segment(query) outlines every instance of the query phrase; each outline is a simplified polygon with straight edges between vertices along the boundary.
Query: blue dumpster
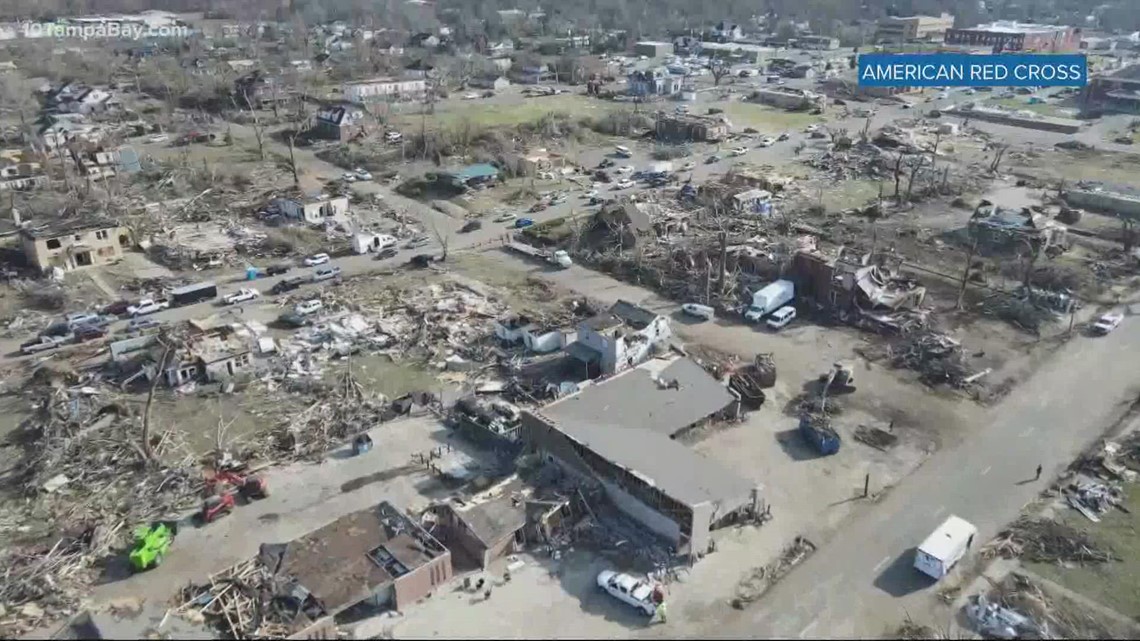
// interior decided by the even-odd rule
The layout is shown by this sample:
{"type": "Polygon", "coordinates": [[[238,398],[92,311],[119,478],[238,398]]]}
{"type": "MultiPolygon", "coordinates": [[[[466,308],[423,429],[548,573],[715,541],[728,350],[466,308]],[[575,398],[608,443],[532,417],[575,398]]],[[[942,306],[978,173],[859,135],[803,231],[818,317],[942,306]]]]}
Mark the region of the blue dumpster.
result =
{"type": "Polygon", "coordinates": [[[800,417],[799,430],[804,439],[820,454],[826,456],[835,454],[839,451],[841,443],[838,433],[831,427],[826,416],[805,414],[800,417]]]}

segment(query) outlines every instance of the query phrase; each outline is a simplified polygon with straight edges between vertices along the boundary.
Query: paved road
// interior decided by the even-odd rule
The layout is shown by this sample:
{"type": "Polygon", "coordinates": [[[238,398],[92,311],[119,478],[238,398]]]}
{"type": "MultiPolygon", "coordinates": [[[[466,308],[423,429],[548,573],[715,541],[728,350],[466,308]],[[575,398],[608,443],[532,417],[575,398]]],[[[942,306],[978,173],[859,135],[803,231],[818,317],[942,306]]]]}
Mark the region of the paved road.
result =
{"type": "Polygon", "coordinates": [[[878,507],[861,515],[776,587],[754,608],[708,626],[707,635],[718,637],[862,637],[882,634],[911,614],[915,619],[945,626],[952,614],[933,600],[935,588],[912,568],[913,550],[947,515],[956,514],[978,525],[980,542],[988,540],[1042,490],[1049,479],[1123,415],[1140,390],[1133,362],[1118,356],[1140,350],[1140,322],[1131,317],[1114,333],[1102,339],[1078,338],[1071,342],[990,414],[988,421],[960,444],[939,453],[903,484],[889,492],[878,507]],[[1046,468],[1041,481],[1031,482],[1038,463],[1046,468]]]}

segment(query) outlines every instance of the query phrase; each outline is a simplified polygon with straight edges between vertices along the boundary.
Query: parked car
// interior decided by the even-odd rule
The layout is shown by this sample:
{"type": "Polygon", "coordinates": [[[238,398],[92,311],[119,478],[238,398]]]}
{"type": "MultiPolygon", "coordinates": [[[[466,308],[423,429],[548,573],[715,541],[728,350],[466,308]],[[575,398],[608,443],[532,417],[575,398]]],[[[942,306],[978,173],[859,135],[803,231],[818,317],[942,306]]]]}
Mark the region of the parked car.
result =
{"type": "Polygon", "coordinates": [[[502,213],[493,218],[493,222],[499,223],[510,222],[514,221],[517,217],[515,213],[505,212],[507,213],[502,213]]]}
{"type": "Polygon", "coordinates": [[[277,319],[277,323],[282,326],[295,329],[309,325],[312,322],[304,316],[293,312],[288,312],[280,315],[277,319]]]}
{"type": "Polygon", "coordinates": [[[38,336],[67,336],[72,330],[66,322],[52,323],[47,328],[40,332],[38,336]]]}
{"type": "Polygon", "coordinates": [[[323,309],[323,302],[319,299],[311,299],[297,303],[294,307],[294,313],[300,316],[305,316],[313,314],[323,309]]]}
{"type": "Polygon", "coordinates": [[[767,326],[775,331],[788,325],[796,318],[797,314],[796,309],[791,306],[785,306],[778,309],[770,315],[766,321],[767,326]]]}
{"type": "Polygon", "coordinates": [[[1101,316],[1091,325],[1090,329],[1091,333],[1098,335],[1106,335],[1118,327],[1122,322],[1125,316],[1120,312],[1110,312],[1101,316]]]}
{"type": "Polygon", "coordinates": [[[776,139],[772,137],[763,137],[758,145],[759,147],[764,148],[772,146],[776,141],[776,139]]]}
{"type": "Polygon", "coordinates": [[[625,179],[620,181],[615,184],[614,188],[619,190],[623,189],[627,189],[633,187],[636,183],[629,179],[625,179]]]}
{"type": "Polygon", "coordinates": [[[475,93],[467,93],[461,98],[464,100],[475,100],[480,98],[479,94],[475,93]]]}
{"type": "Polygon", "coordinates": [[[342,175],[341,179],[345,182],[351,183],[357,181],[357,175],[351,172],[347,172],[342,175]]]}
{"type": "Polygon", "coordinates": [[[260,293],[257,289],[249,288],[242,288],[237,291],[224,297],[223,300],[227,305],[233,305],[252,300],[260,297],[260,293]]]}
{"type": "Polygon", "coordinates": [[[307,266],[315,266],[327,263],[331,260],[330,256],[326,253],[319,253],[305,258],[303,263],[307,266]]]}
{"type": "Polygon", "coordinates": [[[778,142],[790,140],[790,134],[787,132],[782,132],[777,136],[777,140],[778,142]]]}
{"type": "Polygon", "coordinates": [[[100,310],[102,314],[113,316],[121,316],[127,313],[127,310],[132,303],[124,299],[107,304],[100,310]]]}
{"type": "Polygon", "coordinates": [[[90,325],[86,325],[76,330],[75,335],[75,342],[86,342],[107,336],[107,330],[105,327],[101,327],[90,325]]]}
{"type": "Polygon", "coordinates": [[[69,313],[64,317],[64,321],[68,328],[72,329],[90,322],[99,319],[99,314],[88,312],[78,312],[76,313],[69,313]]]}
{"type": "Polygon", "coordinates": [[[378,251],[376,255],[376,260],[383,260],[388,259],[394,257],[398,254],[398,249],[394,247],[388,247],[378,251]]]}
{"type": "Polygon", "coordinates": [[[597,577],[597,585],[602,590],[618,600],[634,608],[647,616],[653,616],[656,611],[656,605],[652,600],[653,588],[647,581],[641,581],[630,575],[609,570],[603,570],[597,577]]]}
{"type": "Polygon", "coordinates": [[[614,169],[614,173],[619,174],[632,174],[634,171],[634,167],[627,165],[614,169]]]}
{"type": "Polygon", "coordinates": [[[705,160],[705,164],[713,164],[721,161],[721,158],[717,155],[709,155],[705,160]]]}
{"type": "Polygon", "coordinates": [[[130,321],[127,328],[127,333],[137,333],[159,327],[163,324],[160,320],[152,318],[143,318],[135,318],[130,321]]]}
{"type": "Polygon", "coordinates": [[[354,171],[355,175],[358,180],[369,181],[373,179],[372,174],[366,170],[362,168],[356,168],[354,171]]]}
{"type": "Polygon", "coordinates": [[[696,163],[692,161],[688,161],[682,165],[679,170],[682,171],[693,171],[696,167],[696,163]]]}
{"type": "Polygon", "coordinates": [[[275,284],[270,290],[270,295],[277,295],[291,291],[296,289],[306,282],[303,277],[297,277],[282,280],[275,284]]]}
{"type": "Polygon", "coordinates": [[[169,141],[169,136],[164,134],[156,134],[147,138],[148,143],[160,143],[169,141]]]}
{"type": "Polygon", "coordinates": [[[478,220],[469,220],[460,228],[459,233],[467,233],[478,230],[482,229],[482,222],[478,220]]]}
{"type": "Polygon", "coordinates": [[[687,303],[682,305],[682,312],[688,315],[707,320],[713,320],[716,311],[710,306],[693,303],[687,303]]]}
{"type": "Polygon", "coordinates": [[[148,315],[170,307],[169,301],[146,298],[141,300],[135,305],[129,306],[127,311],[130,316],[134,317],[148,315]]]}
{"type": "Polygon", "coordinates": [[[514,222],[514,227],[517,229],[525,228],[531,226],[535,224],[534,220],[530,218],[519,218],[514,222]]]}
{"type": "Polygon", "coordinates": [[[405,248],[410,249],[418,248],[427,245],[430,241],[430,236],[423,233],[412,238],[405,244],[405,248]]]}
{"type": "Polygon", "coordinates": [[[292,266],[287,264],[276,264],[278,265],[273,265],[266,268],[265,272],[267,276],[273,276],[285,274],[291,270],[292,266]]]}
{"type": "Polygon", "coordinates": [[[528,213],[535,213],[540,212],[544,210],[548,207],[547,203],[543,202],[538,202],[533,205],[528,209],[528,213]]]}
{"type": "Polygon", "coordinates": [[[57,348],[66,342],[68,338],[67,336],[41,336],[25,342],[21,344],[20,349],[21,353],[26,354],[32,354],[57,348]]]}
{"type": "Polygon", "coordinates": [[[582,197],[586,199],[594,198],[598,196],[600,192],[596,189],[591,189],[584,193],[582,197]]]}
{"type": "Polygon", "coordinates": [[[400,142],[402,139],[402,133],[395,131],[390,131],[385,134],[385,140],[390,143],[400,142]]]}
{"type": "Polygon", "coordinates": [[[335,278],[341,274],[341,268],[337,266],[329,266],[316,269],[311,279],[315,282],[318,282],[335,278]]]}

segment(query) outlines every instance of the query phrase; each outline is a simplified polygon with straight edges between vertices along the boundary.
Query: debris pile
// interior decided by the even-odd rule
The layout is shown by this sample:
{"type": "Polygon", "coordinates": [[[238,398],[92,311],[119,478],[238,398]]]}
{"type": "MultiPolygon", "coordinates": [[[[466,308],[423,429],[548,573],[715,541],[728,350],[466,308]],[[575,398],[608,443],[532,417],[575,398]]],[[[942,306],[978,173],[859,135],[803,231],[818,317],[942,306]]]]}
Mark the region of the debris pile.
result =
{"type": "Polygon", "coordinates": [[[1096,564],[1119,560],[1111,550],[1101,548],[1084,533],[1062,523],[1049,519],[1034,520],[1023,516],[1009,528],[1003,531],[985,548],[984,553],[987,557],[1015,558],[1020,557],[1030,562],[1096,564]]]}
{"type": "Polygon", "coordinates": [[[1123,509],[1122,502],[1124,498],[1123,489],[1118,485],[1086,482],[1070,484],[1065,493],[1069,504],[1093,522],[1099,522],[1099,516],[1115,507],[1123,509]]]}
{"type": "Polygon", "coordinates": [[[777,583],[790,571],[809,557],[816,549],[816,545],[803,536],[797,536],[792,543],[785,547],[778,558],[766,565],[754,569],[740,581],[737,587],[737,596],[732,599],[731,604],[734,609],[742,609],[749,604],[755,602],[769,589],[777,583]]]}
{"type": "Polygon", "coordinates": [[[173,613],[195,623],[205,623],[217,631],[221,638],[240,639],[258,639],[285,638],[298,629],[308,627],[314,618],[321,618],[318,612],[312,619],[305,613],[305,604],[313,599],[307,595],[292,599],[273,598],[280,593],[275,589],[273,574],[261,563],[259,557],[238,564],[209,577],[206,584],[184,587],[181,594],[181,603],[173,613]]]}
{"type": "Polygon", "coordinates": [[[973,595],[965,608],[967,617],[977,630],[987,638],[1008,639],[1027,638],[1049,638],[1046,632],[1040,629],[1032,619],[1014,610],[989,601],[983,594],[973,595]]]}
{"type": "Polygon", "coordinates": [[[878,428],[861,425],[856,428],[854,435],[855,440],[882,451],[886,451],[895,445],[898,440],[898,436],[878,428]]]}
{"type": "Polygon", "coordinates": [[[80,600],[86,587],[94,582],[99,572],[94,560],[106,553],[105,547],[110,538],[101,534],[103,528],[98,526],[78,537],[67,536],[57,539],[53,545],[25,546],[9,545],[0,557],[0,564],[4,578],[0,585],[0,632],[7,639],[20,636],[50,621],[71,615],[78,611],[80,600]]]}
{"type": "Polygon", "coordinates": [[[929,330],[908,334],[889,346],[890,362],[894,367],[910,369],[918,372],[923,383],[932,386],[945,384],[957,388],[965,388],[972,382],[964,361],[964,357],[960,342],[946,335],[929,330]]]}
{"type": "Polygon", "coordinates": [[[1062,594],[1050,594],[1029,577],[1015,570],[991,592],[990,599],[1004,608],[1023,614],[1036,629],[1026,631],[1039,638],[1070,639],[1092,639],[1135,638],[1138,629],[1133,622],[1112,620],[1089,608],[1086,604],[1076,602],[1062,594]]]}

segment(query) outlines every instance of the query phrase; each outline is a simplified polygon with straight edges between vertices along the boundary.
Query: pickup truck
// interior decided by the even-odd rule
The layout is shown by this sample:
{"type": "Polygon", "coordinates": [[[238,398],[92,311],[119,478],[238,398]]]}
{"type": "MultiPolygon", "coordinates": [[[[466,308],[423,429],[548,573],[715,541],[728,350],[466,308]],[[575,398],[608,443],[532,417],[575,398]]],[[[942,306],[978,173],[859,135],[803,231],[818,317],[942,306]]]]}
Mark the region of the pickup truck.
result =
{"type": "Polygon", "coordinates": [[[32,354],[57,348],[71,339],[70,335],[66,336],[58,336],[44,335],[21,344],[20,351],[24,354],[32,354]]]}
{"type": "Polygon", "coordinates": [[[154,313],[170,307],[170,301],[163,299],[156,300],[147,298],[139,301],[137,304],[129,306],[127,310],[128,315],[135,317],[154,313]]]}
{"type": "Polygon", "coordinates": [[[568,268],[573,265],[572,260],[569,255],[565,250],[559,250],[551,251],[538,248],[522,243],[516,242],[512,242],[507,245],[510,250],[565,268],[568,268]]]}
{"type": "Polygon", "coordinates": [[[258,290],[251,288],[243,288],[235,292],[224,297],[224,302],[228,305],[233,305],[256,299],[260,296],[260,292],[258,290]]]}

